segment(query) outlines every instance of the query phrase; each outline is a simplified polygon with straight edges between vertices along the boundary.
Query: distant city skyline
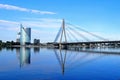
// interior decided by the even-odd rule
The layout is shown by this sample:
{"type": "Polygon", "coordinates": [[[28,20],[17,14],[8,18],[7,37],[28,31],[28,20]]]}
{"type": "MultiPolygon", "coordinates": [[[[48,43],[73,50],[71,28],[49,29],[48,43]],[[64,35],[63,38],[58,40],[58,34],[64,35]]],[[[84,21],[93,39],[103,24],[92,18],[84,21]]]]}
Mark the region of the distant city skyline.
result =
{"type": "Polygon", "coordinates": [[[23,24],[24,27],[30,27],[32,31],[31,34],[31,41],[32,43],[34,39],[40,39],[41,42],[49,42],[54,41],[54,40],[59,29],[61,26],[63,17],[66,20],[64,21],[69,21],[70,23],[78,25],[90,32],[97,34],[106,38],[110,40],[120,40],[119,33],[120,35],[120,21],[120,15],[119,17],[120,11],[120,4],[119,6],[120,1],[118,0],[57,0],[53,1],[45,0],[37,0],[33,1],[27,0],[19,0],[21,1],[15,0],[0,0],[0,40],[7,41],[16,41],[17,35],[17,34],[20,30],[20,24],[23,24]]]}

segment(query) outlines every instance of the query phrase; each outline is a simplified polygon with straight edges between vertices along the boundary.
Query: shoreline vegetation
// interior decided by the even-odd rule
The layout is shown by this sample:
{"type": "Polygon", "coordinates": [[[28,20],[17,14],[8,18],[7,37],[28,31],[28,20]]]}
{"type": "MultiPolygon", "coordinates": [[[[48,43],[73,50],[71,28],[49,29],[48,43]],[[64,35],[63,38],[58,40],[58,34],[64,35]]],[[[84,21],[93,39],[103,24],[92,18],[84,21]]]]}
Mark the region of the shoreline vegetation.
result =
{"type": "Polygon", "coordinates": [[[20,43],[19,42],[9,41],[3,42],[1,39],[0,41],[0,47],[12,47],[14,45],[20,45],[20,43]]]}
{"type": "MultiPolygon", "coordinates": [[[[0,47],[21,47],[20,43],[19,42],[9,41],[3,42],[1,39],[0,41],[0,47]]],[[[43,44],[41,43],[37,44],[33,43],[25,43],[27,44],[23,46],[28,46],[29,47],[30,46],[35,47],[46,46],[46,44],[44,42],[43,44]]]]}

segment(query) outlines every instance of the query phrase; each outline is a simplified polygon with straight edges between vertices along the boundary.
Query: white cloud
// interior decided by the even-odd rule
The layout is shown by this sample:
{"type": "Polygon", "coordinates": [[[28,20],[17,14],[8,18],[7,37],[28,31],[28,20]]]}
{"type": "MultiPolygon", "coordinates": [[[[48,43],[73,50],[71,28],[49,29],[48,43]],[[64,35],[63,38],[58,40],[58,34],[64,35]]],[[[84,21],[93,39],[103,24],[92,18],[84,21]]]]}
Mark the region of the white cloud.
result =
{"type": "Polygon", "coordinates": [[[6,24],[4,23],[11,24],[18,24],[18,22],[5,20],[0,20],[0,23],[6,24]]]}
{"type": "Polygon", "coordinates": [[[0,7],[1,9],[14,10],[20,11],[33,13],[42,14],[57,14],[55,12],[45,11],[43,11],[31,9],[24,8],[16,6],[5,4],[0,4],[0,7]]]}
{"type": "Polygon", "coordinates": [[[0,8],[4,9],[13,10],[26,11],[30,11],[28,9],[15,6],[11,5],[4,4],[0,4],[0,8]]]}
{"type": "Polygon", "coordinates": [[[4,20],[0,20],[0,26],[5,28],[12,27],[10,28],[15,28],[20,26],[20,23],[24,24],[22,25],[26,27],[37,28],[46,28],[44,29],[53,28],[59,28],[61,25],[61,20],[59,19],[52,19],[44,18],[40,18],[38,19],[33,19],[35,20],[29,19],[27,19],[19,22],[13,21],[4,20]]]}
{"type": "Polygon", "coordinates": [[[62,22],[61,23],[61,19],[57,19],[45,18],[31,19],[28,18],[28,19],[21,21],[23,24],[23,25],[31,27],[45,28],[47,29],[50,28],[59,28],[60,27],[62,22]]]}
{"type": "Polygon", "coordinates": [[[10,30],[17,31],[19,29],[17,29],[19,25],[19,23],[14,21],[1,20],[0,21],[0,26],[1,28],[0,29],[4,30],[2,29],[6,30],[10,30]]]}
{"type": "Polygon", "coordinates": [[[40,14],[55,14],[57,13],[47,11],[43,11],[35,10],[30,10],[30,12],[40,14]]]}

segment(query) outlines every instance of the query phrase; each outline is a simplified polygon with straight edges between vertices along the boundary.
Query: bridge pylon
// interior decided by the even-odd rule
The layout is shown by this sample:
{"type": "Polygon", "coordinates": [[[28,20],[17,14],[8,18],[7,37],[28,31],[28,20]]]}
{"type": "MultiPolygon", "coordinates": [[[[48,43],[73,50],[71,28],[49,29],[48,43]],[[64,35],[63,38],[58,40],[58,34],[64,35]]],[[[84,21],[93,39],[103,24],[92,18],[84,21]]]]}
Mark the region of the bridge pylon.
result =
{"type": "Polygon", "coordinates": [[[64,37],[65,40],[64,43],[67,43],[67,40],[65,27],[65,20],[63,18],[62,23],[62,30],[60,40],[59,44],[59,48],[63,47],[62,46],[61,44],[64,37]]]}

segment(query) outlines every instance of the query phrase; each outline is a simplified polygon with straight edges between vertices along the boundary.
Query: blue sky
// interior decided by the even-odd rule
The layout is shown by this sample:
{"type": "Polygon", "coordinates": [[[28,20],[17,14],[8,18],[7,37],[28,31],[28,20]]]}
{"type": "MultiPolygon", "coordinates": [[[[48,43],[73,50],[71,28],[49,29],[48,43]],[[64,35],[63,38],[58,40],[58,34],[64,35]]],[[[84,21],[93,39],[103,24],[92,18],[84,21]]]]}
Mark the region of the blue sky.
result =
{"type": "Polygon", "coordinates": [[[20,23],[21,23],[26,27],[31,27],[32,29],[32,40],[35,38],[37,38],[41,40],[43,42],[49,42],[54,41],[56,35],[61,25],[61,21],[64,17],[65,20],[70,22],[70,23],[78,25],[90,32],[97,34],[106,38],[110,40],[120,40],[120,35],[119,37],[120,31],[119,32],[120,28],[120,4],[119,6],[120,0],[53,0],[55,1],[47,0],[0,0],[0,39],[4,41],[9,40],[16,40],[17,34],[19,31],[20,23]]]}

